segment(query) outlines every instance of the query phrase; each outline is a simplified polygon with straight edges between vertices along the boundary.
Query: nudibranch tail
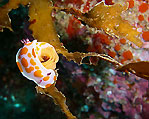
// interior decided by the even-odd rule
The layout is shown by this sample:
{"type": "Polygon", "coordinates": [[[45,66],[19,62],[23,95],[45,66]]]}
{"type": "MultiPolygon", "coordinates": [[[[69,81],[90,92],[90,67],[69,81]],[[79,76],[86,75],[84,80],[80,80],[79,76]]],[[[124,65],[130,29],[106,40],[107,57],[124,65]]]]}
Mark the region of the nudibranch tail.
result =
{"type": "Polygon", "coordinates": [[[37,40],[35,40],[31,42],[27,39],[28,40],[24,40],[21,42],[25,44],[24,45],[22,48],[21,47],[17,53],[16,58],[16,62],[20,71],[23,75],[24,76],[30,80],[34,81],[37,85],[43,88],[46,88],[53,84],[56,80],[57,78],[55,70],[56,66],[57,61],[58,63],[59,58],[53,46],[45,42],[37,42],[37,40]]]}

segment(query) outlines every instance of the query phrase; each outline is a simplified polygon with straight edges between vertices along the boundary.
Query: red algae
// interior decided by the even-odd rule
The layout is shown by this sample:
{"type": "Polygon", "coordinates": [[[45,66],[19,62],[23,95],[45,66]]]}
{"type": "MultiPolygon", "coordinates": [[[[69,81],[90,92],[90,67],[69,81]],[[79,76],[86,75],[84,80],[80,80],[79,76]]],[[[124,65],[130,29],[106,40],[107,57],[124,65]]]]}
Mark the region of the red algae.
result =
{"type": "Polygon", "coordinates": [[[148,4],[146,3],[142,3],[139,7],[139,11],[142,13],[146,12],[148,9],[148,4]]]}
{"type": "Polygon", "coordinates": [[[108,5],[113,5],[114,4],[112,0],[105,0],[105,4],[108,5]]]}
{"type": "Polygon", "coordinates": [[[116,44],[114,48],[116,51],[119,51],[121,48],[120,44],[116,44]]]}
{"type": "Polygon", "coordinates": [[[113,59],[116,55],[116,53],[112,51],[108,51],[108,55],[112,57],[113,59]]]}
{"type": "Polygon", "coordinates": [[[130,50],[123,52],[123,55],[124,59],[129,60],[130,60],[134,57],[133,56],[130,50]]]}
{"type": "Polygon", "coordinates": [[[107,38],[109,37],[103,34],[100,34],[101,43],[108,45],[110,45],[110,40],[107,38]]]}
{"type": "Polygon", "coordinates": [[[138,18],[139,21],[143,21],[144,20],[144,16],[143,15],[139,15],[138,18]]]}
{"type": "Polygon", "coordinates": [[[124,39],[120,39],[120,43],[122,44],[126,44],[126,40],[124,39]]]}
{"type": "Polygon", "coordinates": [[[88,11],[90,6],[89,7],[91,0],[87,0],[86,5],[84,7],[83,12],[84,12],[88,11]]]}
{"type": "Polygon", "coordinates": [[[93,37],[96,41],[97,39],[99,43],[100,42],[103,44],[110,45],[111,42],[110,41],[108,35],[103,34],[99,33],[95,34],[94,33],[93,37]]]}
{"type": "Polygon", "coordinates": [[[101,46],[102,47],[100,42],[99,39],[97,39],[93,41],[93,45],[96,50],[96,51],[101,52],[102,52],[101,46]]]}
{"type": "Polygon", "coordinates": [[[64,6],[62,5],[67,6],[70,4],[76,5],[74,6],[80,9],[82,4],[84,3],[83,0],[64,0],[66,1],[60,0],[56,0],[55,4],[56,6],[59,5],[64,6]]]}
{"type": "Polygon", "coordinates": [[[79,19],[74,18],[70,18],[69,21],[68,27],[67,27],[66,31],[71,39],[78,31],[79,29],[80,28],[74,26],[78,26],[79,23],[80,25],[80,21],[77,20],[79,19]]]}
{"type": "Polygon", "coordinates": [[[73,24],[74,20],[73,19],[69,19],[68,29],[67,27],[66,31],[71,39],[72,35],[73,36],[74,31],[73,24]]]}
{"type": "Polygon", "coordinates": [[[128,8],[133,8],[134,6],[134,0],[128,0],[129,4],[128,8]]]}
{"type": "Polygon", "coordinates": [[[149,41],[149,31],[144,31],[142,35],[142,36],[144,40],[145,41],[149,41]]]}

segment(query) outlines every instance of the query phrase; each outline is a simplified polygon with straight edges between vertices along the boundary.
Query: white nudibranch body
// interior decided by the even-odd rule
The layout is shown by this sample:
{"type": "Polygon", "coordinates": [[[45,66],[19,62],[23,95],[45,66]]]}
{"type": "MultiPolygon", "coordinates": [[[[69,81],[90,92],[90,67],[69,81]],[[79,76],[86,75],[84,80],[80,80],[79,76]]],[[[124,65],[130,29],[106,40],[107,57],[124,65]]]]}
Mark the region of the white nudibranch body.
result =
{"type": "Polygon", "coordinates": [[[31,42],[29,41],[24,43],[24,46],[21,48],[19,50],[16,55],[16,62],[20,71],[23,75],[24,76],[28,79],[33,81],[39,86],[43,88],[47,88],[48,87],[55,82],[57,78],[55,70],[56,66],[57,61],[58,63],[59,58],[53,46],[45,42],[37,42],[37,40],[35,40],[31,42]]]}

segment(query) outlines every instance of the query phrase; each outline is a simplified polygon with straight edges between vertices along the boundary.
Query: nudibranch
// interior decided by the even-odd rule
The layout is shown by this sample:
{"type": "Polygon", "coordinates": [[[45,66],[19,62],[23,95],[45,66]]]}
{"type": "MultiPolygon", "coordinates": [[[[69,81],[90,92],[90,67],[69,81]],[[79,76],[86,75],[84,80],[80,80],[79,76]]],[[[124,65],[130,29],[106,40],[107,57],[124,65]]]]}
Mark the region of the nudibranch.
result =
{"type": "Polygon", "coordinates": [[[27,39],[23,41],[24,45],[22,48],[20,48],[16,55],[16,62],[20,71],[23,75],[24,76],[28,79],[33,81],[39,86],[43,88],[47,88],[48,87],[56,81],[57,77],[56,70],[55,72],[56,64],[59,59],[59,57],[56,52],[54,47],[48,43],[44,42],[37,42],[37,40],[34,40],[31,42],[27,39]]]}

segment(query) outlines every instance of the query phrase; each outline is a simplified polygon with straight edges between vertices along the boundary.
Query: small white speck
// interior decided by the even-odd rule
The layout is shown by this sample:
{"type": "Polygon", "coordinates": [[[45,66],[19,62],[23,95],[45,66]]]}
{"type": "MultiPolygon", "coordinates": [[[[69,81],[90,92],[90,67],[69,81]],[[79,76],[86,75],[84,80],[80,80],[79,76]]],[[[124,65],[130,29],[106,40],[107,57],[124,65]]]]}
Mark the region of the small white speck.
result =
{"type": "Polygon", "coordinates": [[[99,78],[97,78],[97,82],[101,82],[101,79],[99,78]]]}
{"type": "Polygon", "coordinates": [[[14,104],[14,107],[19,108],[21,105],[17,103],[18,104],[14,104]]]}
{"type": "Polygon", "coordinates": [[[107,95],[111,95],[112,93],[112,91],[107,91],[107,95]]]}
{"type": "Polygon", "coordinates": [[[116,71],[112,69],[109,69],[110,73],[113,73],[111,74],[115,75],[116,71]]]}
{"type": "Polygon", "coordinates": [[[3,100],[6,101],[7,101],[7,97],[4,97],[3,100]]]}
{"type": "Polygon", "coordinates": [[[138,32],[142,32],[142,28],[137,28],[137,30],[138,32]]]}
{"type": "Polygon", "coordinates": [[[12,95],[11,97],[12,101],[15,101],[15,97],[12,95]]]}

